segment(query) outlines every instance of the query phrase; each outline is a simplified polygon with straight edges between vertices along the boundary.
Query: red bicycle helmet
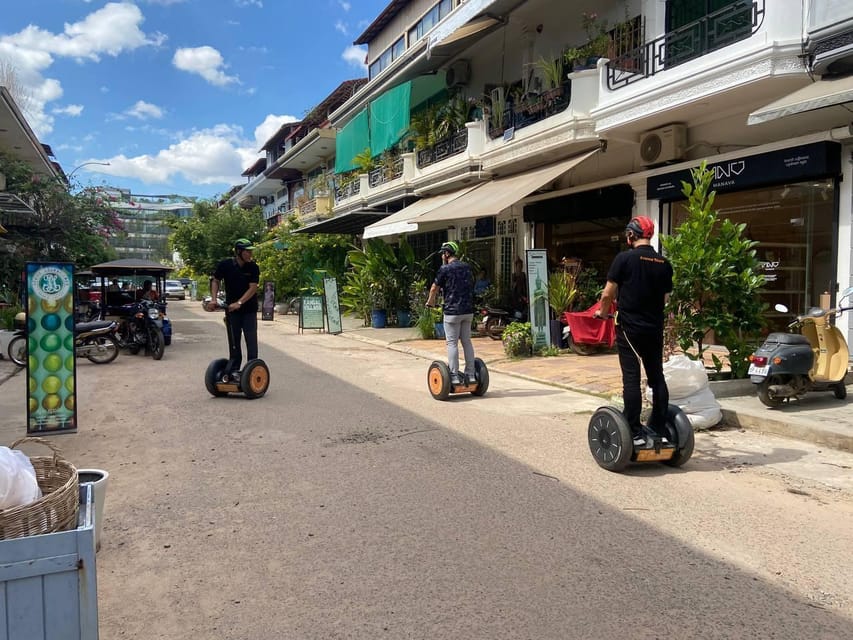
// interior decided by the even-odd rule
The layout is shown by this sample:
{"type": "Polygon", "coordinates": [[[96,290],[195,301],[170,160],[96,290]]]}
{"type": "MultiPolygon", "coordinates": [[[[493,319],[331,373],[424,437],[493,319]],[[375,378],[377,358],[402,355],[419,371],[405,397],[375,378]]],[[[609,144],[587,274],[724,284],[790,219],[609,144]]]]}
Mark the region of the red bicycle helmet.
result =
{"type": "Polygon", "coordinates": [[[654,223],[649,217],[643,216],[638,216],[631,219],[631,220],[626,227],[626,231],[632,232],[636,238],[642,238],[651,239],[654,234],[654,223]]]}

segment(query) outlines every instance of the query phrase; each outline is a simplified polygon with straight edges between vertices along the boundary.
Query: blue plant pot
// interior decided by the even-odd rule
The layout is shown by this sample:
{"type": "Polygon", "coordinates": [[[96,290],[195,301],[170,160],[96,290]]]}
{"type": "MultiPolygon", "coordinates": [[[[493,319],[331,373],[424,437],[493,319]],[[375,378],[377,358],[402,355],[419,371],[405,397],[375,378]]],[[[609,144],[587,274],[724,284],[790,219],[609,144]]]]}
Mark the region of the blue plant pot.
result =
{"type": "Polygon", "coordinates": [[[373,310],[371,314],[371,326],[374,328],[385,328],[387,321],[387,314],[386,310],[373,310]]]}
{"type": "Polygon", "coordinates": [[[405,310],[397,310],[397,323],[399,327],[409,327],[411,324],[411,316],[409,311],[405,310]]]}
{"type": "Polygon", "coordinates": [[[444,331],[443,321],[439,323],[435,323],[434,327],[435,335],[437,339],[446,339],[445,329],[444,331]]]}

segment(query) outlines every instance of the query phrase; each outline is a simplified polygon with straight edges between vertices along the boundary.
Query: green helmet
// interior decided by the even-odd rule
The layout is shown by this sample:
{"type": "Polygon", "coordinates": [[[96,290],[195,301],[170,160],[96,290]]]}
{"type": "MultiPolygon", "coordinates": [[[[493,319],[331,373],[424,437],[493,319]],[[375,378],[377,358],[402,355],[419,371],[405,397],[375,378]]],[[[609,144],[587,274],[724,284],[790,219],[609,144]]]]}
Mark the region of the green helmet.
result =
{"type": "Polygon", "coordinates": [[[237,240],[236,239],[234,247],[236,252],[239,252],[247,250],[251,251],[254,250],[254,246],[250,240],[245,238],[241,238],[237,240]]]}
{"type": "Polygon", "coordinates": [[[451,255],[457,255],[459,251],[459,247],[457,243],[453,241],[449,241],[442,244],[439,251],[448,253],[451,255]]]}

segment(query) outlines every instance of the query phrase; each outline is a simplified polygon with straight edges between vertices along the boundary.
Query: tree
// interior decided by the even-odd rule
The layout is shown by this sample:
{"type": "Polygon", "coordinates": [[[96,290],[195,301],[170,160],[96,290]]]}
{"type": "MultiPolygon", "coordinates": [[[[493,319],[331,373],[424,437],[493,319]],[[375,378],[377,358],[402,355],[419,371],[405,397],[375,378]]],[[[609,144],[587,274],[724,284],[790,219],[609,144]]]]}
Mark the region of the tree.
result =
{"type": "Polygon", "coordinates": [[[194,204],[192,214],[189,218],[170,217],[165,223],[172,229],[171,244],[180,254],[182,260],[195,275],[207,275],[212,274],[217,263],[224,258],[233,254],[235,241],[239,238],[246,238],[256,243],[262,238],[265,228],[265,224],[259,206],[247,211],[230,203],[220,208],[213,201],[199,201],[194,204]]]}
{"type": "Polygon", "coordinates": [[[30,165],[8,154],[0,152],[0,173],[6,174],[7,192],[14,194],[31,207],[35,213],[4,214],[1,221],[8,232],[0,242],[13,250],[0,252],[0,282],[16,290],[26,261],[46,260],[71,262],[81,268],[116,258],[116,252],[109,244],[109,240],[121,227],[116,213],[95,189],[83,189],[76,193],[70,193],[65,182],[59,179],[33,172],[30,165]]]}
{"type": "MultiPolygon", "coordinates": [[[[686,353],[695,346],[697,359],[702,357],[707,347],[705,340],[709,332],[713,331],[718,341],[728,348],[733,377],[743,377],[748,365],[746,361],[753,342],[764,322],[763,315],[765,304],[759,301],[759,292],[765,281],[759,270],[755,249],[757,243],[744,236],[745,224],[736,224],[726,218],[721,220],[713,207],[716,192],[710,190],[713,174],[704,163],[692,171],[693,185],[683,181],[683,192],[687,199],[688,218],[669,236],[663,237],[663,245],[674,272],[674,287],[667,306],[672,332],[680,348],[686,353]]],[[[722,364],[715,359],[718,369],[722,364]]]]}

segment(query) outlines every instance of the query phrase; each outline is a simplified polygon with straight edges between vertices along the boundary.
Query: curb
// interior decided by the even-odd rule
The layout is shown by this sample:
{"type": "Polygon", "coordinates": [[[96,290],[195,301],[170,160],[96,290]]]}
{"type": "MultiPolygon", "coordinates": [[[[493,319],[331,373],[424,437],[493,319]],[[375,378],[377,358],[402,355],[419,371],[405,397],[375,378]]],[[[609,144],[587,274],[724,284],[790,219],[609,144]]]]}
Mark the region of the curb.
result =
{"type": "Polygon", "coordinates": [[[721,424],[731,427],[756,431],[780,436],[796,440],[804,441],[842,451],[853,453],[853,437],[833,431],[827,430],[801,421],[793,422],[756,416],[723,408],[722,412],[723,416],[721,424]]]}

